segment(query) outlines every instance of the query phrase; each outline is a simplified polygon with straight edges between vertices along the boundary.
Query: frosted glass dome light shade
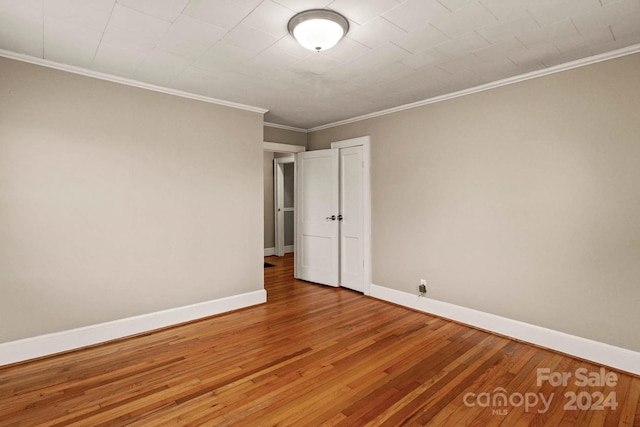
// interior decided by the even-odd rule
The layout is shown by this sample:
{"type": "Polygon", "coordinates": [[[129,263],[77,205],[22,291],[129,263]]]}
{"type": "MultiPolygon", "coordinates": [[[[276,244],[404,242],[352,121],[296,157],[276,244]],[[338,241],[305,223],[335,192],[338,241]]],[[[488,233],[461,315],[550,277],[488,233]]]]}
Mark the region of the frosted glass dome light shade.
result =
{"type": "Polygon", "coordinates": [[[289,22],[288,27],[289,31],[304,48],[317,51],[326,50],[336,45],[348,31],[349,27],[348,20],[338,13],[329,10],[319,9],[315,9],[302,12],[294,16],[289,22]]]}
{"type": "Polygon", "coordinates": [[[338,41],[342,38],[344,33],[341,27],[335,22],[317,19],[313,19],[298,24],[294,30],[293,35],[302,46],[310,50],[326,50],[336,45],[338,41]]]}

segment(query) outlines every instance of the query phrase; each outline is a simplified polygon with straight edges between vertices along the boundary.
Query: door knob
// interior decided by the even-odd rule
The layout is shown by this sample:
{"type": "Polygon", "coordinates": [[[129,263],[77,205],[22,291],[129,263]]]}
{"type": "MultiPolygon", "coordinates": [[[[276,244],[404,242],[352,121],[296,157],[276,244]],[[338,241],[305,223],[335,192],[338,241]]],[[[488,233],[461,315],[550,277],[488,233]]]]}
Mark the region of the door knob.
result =
{"type": "Polygon", "coordinates": [[[329,220],[334,221],[336,220],[336,216],[334,215],[333,215],[329,217],[326,217],[326,220],[329,221],[329,220]]]}

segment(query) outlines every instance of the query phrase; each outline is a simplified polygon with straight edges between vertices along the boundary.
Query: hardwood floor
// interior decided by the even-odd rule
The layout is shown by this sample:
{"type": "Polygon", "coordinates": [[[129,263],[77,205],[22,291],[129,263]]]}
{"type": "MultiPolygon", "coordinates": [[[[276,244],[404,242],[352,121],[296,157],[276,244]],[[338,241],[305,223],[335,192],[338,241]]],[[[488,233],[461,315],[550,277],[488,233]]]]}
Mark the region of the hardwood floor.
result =
{"type": "Polygon", "coordinates": [[[339,425],[530,426],[640,426],[640,378],[605,369],[617,378],[616,385],[581,385],[576,372],[600,373],[600,367],[585,362],[363,296],[345,289],[334,289],[293,280],[292,257],[265,259],[276,266],[264,270],[269,303],[120,341],[0,369],[0,426],[123,425],[132,426],[199,425],[339,425]],[[548,380],[538,384],[536,368],[547,368],[549,373],[572,373],[565,386],[553,387],[548,380]],[[566,409],[573,393],[577,396],[576,410],[566,409]],[[618,408],[611,410],[613,400],[603,400],[614,393],[618,408]],[[589,408],[602,402],[603,409],[589,408]]]}

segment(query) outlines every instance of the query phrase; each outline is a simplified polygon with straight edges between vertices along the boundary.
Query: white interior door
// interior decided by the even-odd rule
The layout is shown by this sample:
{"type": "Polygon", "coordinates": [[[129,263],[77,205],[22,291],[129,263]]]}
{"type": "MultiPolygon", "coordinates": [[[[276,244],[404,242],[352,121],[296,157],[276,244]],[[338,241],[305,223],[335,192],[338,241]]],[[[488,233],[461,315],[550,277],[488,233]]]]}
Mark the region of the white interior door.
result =
{"type": "Polygon", "coordinates": [[[281,157],[274,159],[274,187],[275,251],[275,256],[284,256],[285,253],[294,252],[295,248],[294,235],[294,199],[295,185],[294,181],[295,175],[295,158],[292,156],[288,157],[281,157]]]}
{"type": "Polygon", "coordinates": [[[364,203],[363,190],[363,146],[339,149],[340,188],[340,285],[353,290],[364,292],[364,255],[363,232],[363,207],[364,203]]]}
{"type": "Polygon", "coordinates": [[[329,149],[302,153],[298,153],[297,166],[298,170],[297,193],[296,197],[297,219],[296,259],[297,263],[296,276],[300,279],[332,286],[339,286],[339,222],[337,218],[339,213],[339,149],[329,149]]]}

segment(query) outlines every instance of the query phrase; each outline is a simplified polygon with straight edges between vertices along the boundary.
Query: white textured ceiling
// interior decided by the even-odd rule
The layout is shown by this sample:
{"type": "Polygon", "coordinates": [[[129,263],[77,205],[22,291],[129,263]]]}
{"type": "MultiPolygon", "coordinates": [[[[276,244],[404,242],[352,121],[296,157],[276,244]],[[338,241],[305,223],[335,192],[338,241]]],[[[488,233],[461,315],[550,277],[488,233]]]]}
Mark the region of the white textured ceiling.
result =
{"type": "Polygon", "coordinates": [[[437,96],[640,43],[640,0],[101,0],[0,0],[0,49],[204,96],[270,109],[264,120],[305,129],[437,96]],[[301,48],[287,32],[287,22],[296,12],[312,8],[332,8],[350,19],[351,31],[335,48],[318,54],[301,48]]]}

